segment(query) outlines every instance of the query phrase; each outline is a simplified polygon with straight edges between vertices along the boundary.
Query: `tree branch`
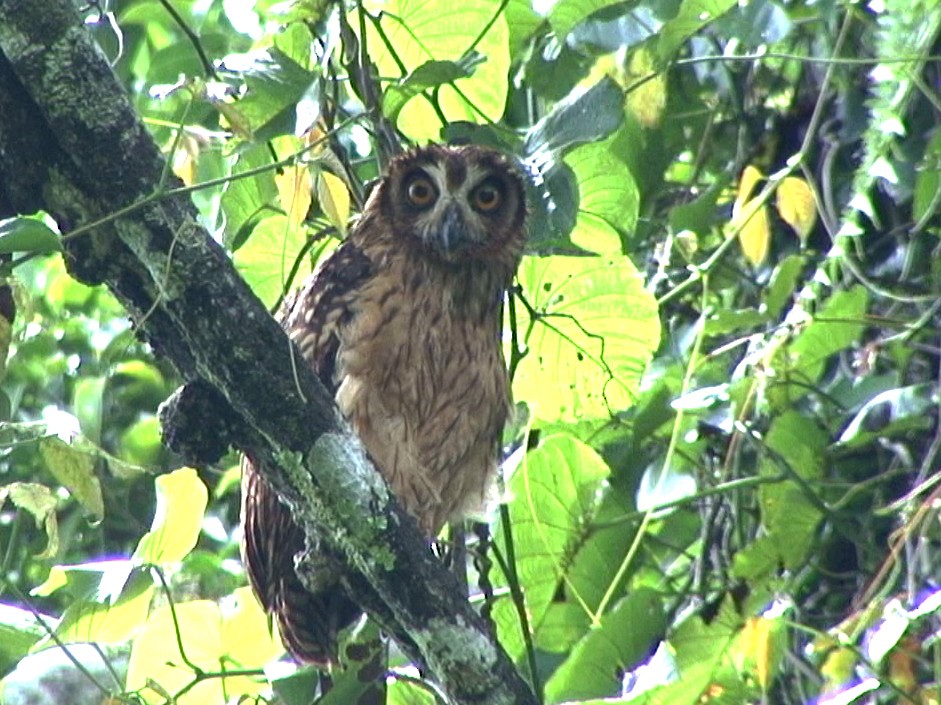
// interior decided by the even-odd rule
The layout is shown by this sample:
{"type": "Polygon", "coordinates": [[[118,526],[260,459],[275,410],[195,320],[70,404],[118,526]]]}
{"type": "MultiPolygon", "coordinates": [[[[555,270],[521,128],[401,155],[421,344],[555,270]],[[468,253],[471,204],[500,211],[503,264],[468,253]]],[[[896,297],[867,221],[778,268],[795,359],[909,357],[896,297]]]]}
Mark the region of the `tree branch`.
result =
{"type": "MultiPolygon", "coordinates": [[[[213,410],[223,421],[216,425],[238,448],[250,452],[306,533],[335,536],[352,569],[351,590],[416,661],[425,666],[454,703],[536,703],[535,698],[477,614],[462,599],[455,578],[435,560],[413,522],[400,509],[324,390],[275,322],[233,268],[225,251],[197,225],[195,209],[186,198],[153,199],[134,212],[64,244],[69,271],[84,282],[106,284],[126,307],[140,333],[213,403],[186,405],[188,417],[213,410]]],[[[54,216],[63,231],[95,221],[152,195],[163,172],[163,159],[69,1],[0,0],[0,205],[25,213],[41,207],[54,216]]]]}

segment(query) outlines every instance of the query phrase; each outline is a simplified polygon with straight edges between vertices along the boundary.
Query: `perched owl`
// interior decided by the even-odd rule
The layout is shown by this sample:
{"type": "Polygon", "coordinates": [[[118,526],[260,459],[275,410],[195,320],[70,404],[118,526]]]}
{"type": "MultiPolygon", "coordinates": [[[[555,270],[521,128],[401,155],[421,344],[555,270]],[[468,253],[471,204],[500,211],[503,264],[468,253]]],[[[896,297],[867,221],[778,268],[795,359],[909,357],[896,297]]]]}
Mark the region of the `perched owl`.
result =
{"type": "MultiPolygon", "coordinates": [[[[396,157],[371,195],[362,216],[341,246],[318,268],[286,306],[282,318],[284,328],[334,398],[400,502],[428,537],[434,537],[444,524],[480,507],[496,469],[499,441],[510,407],[509,385],[500,342],[502,301],[520,260],[525,235],[525,191],[520,173],[499,153],[476,146],[451,147],[432,144],[396,157]]],[[[294,556],[304,549],[304,535],[248,458],[243,465],[243,557],[253,588],[267,611],[275,616],[287,648],[298,660],[326,664],[336,660],[336,633],[361,613],[326,570],[317,592],[307,592],[295,574],[294,556]]]]}

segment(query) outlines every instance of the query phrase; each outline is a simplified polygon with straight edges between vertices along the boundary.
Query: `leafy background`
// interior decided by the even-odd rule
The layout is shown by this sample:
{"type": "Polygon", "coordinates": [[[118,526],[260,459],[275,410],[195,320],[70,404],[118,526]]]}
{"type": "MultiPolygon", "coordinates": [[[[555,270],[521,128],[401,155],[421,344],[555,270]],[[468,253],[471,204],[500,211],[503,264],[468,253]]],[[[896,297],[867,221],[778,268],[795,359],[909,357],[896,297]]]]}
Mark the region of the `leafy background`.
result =
{"type": "MultiPolygon", "coordinates": [[[[936,702],[941,675],[939,563],[939,154],[938,4],[922,1],[648,0],[281,2],[126,0],[87,7],[86,21],[214,233],[260,297],[272,307],[336,245],[392,143],[456,139],[496,145],[518,156],[532,177],[530,246],[507,306],[505,341],[519,413],[507,434],[501,505],[491,517],[492,545],[475,547],[477,599],[505,647],[546,703],[936,702]]],[[[139,341],[112,296],[69,279],[41,213],[0,223],[0,247],[18,311],[0,320],[0,341],[9,348],[0,397],[0,665],[4,702],[307,702],[311,676],[271,666],[282,650],[246,587],[237,549],[237,457],[212,468],[183,469],[161,445],[155,411],[180,380],[139,341]]],[[[390,703],[435,703],[434,690],[401,658],[393,662],[387,698],[390,703]]]]}

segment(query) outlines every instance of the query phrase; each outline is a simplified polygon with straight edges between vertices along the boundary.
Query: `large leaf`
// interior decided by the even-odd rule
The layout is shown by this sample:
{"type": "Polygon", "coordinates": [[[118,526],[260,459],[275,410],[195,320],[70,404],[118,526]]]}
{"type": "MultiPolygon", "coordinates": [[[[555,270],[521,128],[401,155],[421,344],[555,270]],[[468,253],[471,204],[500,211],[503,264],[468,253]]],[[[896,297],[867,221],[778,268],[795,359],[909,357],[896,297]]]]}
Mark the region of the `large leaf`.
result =
{"type": "MultiPolygon", "coordinates": [[[[531,629],[537,633],[545,627],[552,627],[549,609],[560,587],[566,583],[566,574],[578,549],[587,536],[590,521],[598,507],[598,490],[610,471],[603,459],[592,449],[571,436],[559,434],[547,437],[537,448],[527,454],[521,466],[510,480],[508,490],[513,500],[509,507],[517,576],[524,588],[531,629]]],[[[510,653],[518,656],[520,628],[516,613],[508,602],[497,603],[495,615],[510,653]]],[[[507,555],[501,529],[497,529],[497,536],[503,555],[507,555]]]]}
{"type": "Polygon", "coordinates": [[[225,611],[212,601],[194,601],[176,604],[173,611],[167,606],[154,610],[133,642],[127,677],[127,690],[139,691],[139,695],[146,703],[165,703],[164,693],[179,697],[173,701],[183,705],[223,704],[229,697],[234,702],[242,695],[258,695],[267,687],[263,678],[240,675],[206,679],[182,693],[193,681],[196,674],[194,668],[209,672],[217,672],[224,668],[231,670],[257,669],[283,651],[276,636],[270,633],[267,620],[248,589],[244,588],[236,592],[236,604],[233,610],[225,611]]]}
{"type": "Polygon", "coordinates": [[[639,193],[633,177],[624,162],[609,151],[609,145],[607,141],[585,144],[572,151],[564,160],[573,171],[578,184],[579,195],[578,218],[571,239],[574,244],[587,250],[601,254],[620,253],[622,247],[619,231],[629,233],[635,228],[639,210],[639,193]]]}
{"type": "MultiPolygon", "coordinates": [[[[146,617],[152,599],[154,587],[151,579],[139,571],[128,561],[103,561],[95,563],[67,566],[54,566],[46,582],[32,591],[34,595],[44,596],[63,588],[72,598],[54,631],[56,641],[66,643],[87,642],[118,643],[126,640],[146,617]]],[[[47,636],[36,645],[37,649],[50,646],[53,640],[47,636]]]]}
{"type": "Polygon", "coordinates": [[[525,306],[516,306],[518,332],[528,351],[516,371],[514,391],[517,398],[526,402],[536,417],[546,421],[572,421],[584,418],[602,418],[633,405],[641,376],[659,342],[660,328],[655,299],[643,288],[640,275],[628,258],[619,256],[601,257],[554,257],[545,258],[525,257],[518,276],[533,317],[525,306]]]}
{"type": "Polygon", "coordinates": [[[666,626],[660,595],[648,588],[640,588],[623,600],[608,614],[603,617],[599,626],[591,630],[575,648],[546,684],[546,700],[550,703],[616,694],[620,689],[621,684],[619,675],[637,664],[661,635],[666,626]]]}
{"type": "Polygon", "coordinates": [[[764,455],[759,464],[759,475],[770,478],[781,474],[782,469],[789,469],[794,480],[762,485],[759,491],[762,523],[767,532],[735,555],[735,572],[739,577],[754,578],[765,575],[781,566],[792,570],[804,565],[823,513],[821,500],[816,501],[810,496],[811,488],[806,482],[818,479],[822,476],[825,463],[825,451],[828,441],[826,434],[811,420],[794,411],[790,411],[776,418],[766,436],[766,444],[774,456],[764,455]],[[788,467],[782,468],[776,457],[788,467]]]}
{"type": "Polygon", "coordinates": [[[264,219],[255,227],[247,241],[235,254],[234,259],[237,268],[256,294],[269,308],[274,305],[285,290],[289,278],[297,263],[297,275],[293,282],[295,286],[311,271],[308,257],[296,262],[306,243],[306,231],[301,227],[292,223],[287,216],[275,215],[264,219]]]}
{"type": "MultiPolygon", "coordinates": [[[[412,72],[429,61],[456,62],[473,49],[485,58],[469,77],[456,80],[454,84],[460,92],[450,85],[441,85],[435,98],[446,121],[463,120],[480,123],[498,120],[503,114],[507,97],[510,62],[507,23],[502,11],[495,15],[500,6],[488,0],[470,0],[458,4],[444,0],[392,0],[380,3],[374,0],[363,4],[367,10],[381,16],[379,22],[387,44],[371,22],[367,22],[366,42],[370,56],[377,65],[379,76],[401,76],[400,62],[406,72],[412,72]]],[[[427,100],[412,98],[399,111],[397,126],[410,138],[421,141],[438,138],[443,123],[427,100]]],[[[351,16],[351,26],[359,27],[358,18],[351,16]]]]}

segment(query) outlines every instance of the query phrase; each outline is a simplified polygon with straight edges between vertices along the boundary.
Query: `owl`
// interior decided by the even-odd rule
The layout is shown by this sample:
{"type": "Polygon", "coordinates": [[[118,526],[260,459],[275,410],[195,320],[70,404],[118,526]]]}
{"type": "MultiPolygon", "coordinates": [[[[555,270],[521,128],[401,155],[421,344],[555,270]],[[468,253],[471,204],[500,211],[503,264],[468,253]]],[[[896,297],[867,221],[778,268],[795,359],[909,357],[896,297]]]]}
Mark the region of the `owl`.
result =
{"type": "MultiPolygon", "coordinates": [[[[447,523],[481,507],[496,469],[500,437],[510,409],[510,389],[500,341],[502,302],[522,256],[527,209],[522,174],[500,153],[476,146],[428,145],[393,158],[345,241],[320,266],[282,310],[281,323],[303,357],[329,391],[400,503],[430,539],[447,523]]],[[[298,661],[328,664],[337,662],[337,633],[361,613],[343,591],[329,566],[332,559],[328,542],[309,548],[326,568],[316,576],[317,590],[305,590],[295,572],[295,556],[305,549],[304,535],[248,457],[243,464],[242,492],[243,558],[253,589],[266,610],[275,617],[287,649],[298,661]]]]}

